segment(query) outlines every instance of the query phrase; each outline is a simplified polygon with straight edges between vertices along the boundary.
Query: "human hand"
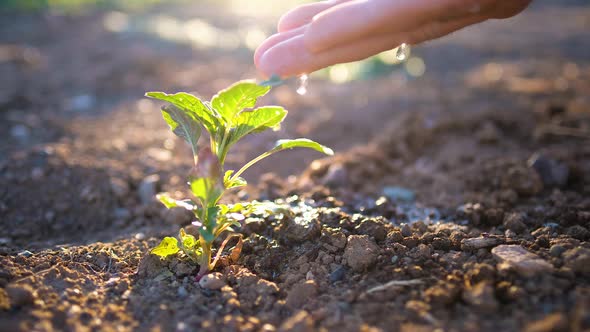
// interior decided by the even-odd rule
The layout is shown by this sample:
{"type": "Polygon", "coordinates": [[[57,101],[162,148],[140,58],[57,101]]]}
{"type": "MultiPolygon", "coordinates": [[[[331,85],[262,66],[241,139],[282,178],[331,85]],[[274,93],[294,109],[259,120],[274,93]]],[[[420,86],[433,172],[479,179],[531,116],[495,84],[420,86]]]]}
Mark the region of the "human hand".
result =
{"type": "Polygon", "coordinates": [[[298,6],[281,17],[278,26],[278,33],[265,40],[255,52],[254,61],[258,69],[266,76],[277,75],[283,78],[312,72],[334,64],[357,61],[396,47],[403,43],[414,45],[426,41],[438,38],[470,25],[494,18],[506,18],[516,15],[527,7],[531,0],[330,0],[298,6]]]}

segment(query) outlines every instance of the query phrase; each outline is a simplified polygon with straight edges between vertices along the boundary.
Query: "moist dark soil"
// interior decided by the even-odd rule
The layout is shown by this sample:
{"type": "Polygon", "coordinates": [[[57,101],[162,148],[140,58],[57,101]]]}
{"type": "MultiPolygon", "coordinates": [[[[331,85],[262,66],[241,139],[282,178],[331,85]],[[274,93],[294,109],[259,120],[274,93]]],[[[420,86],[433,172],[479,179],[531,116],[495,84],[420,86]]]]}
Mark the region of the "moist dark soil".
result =
{"type": "MultiPolygon", "coordinates": [[[[183,256],[162,260],[148,253],[163,236],[175,235],[181,226],[194,233],[190,215],[163,207],[152,198],[157,192],[168,191],[180,197],[190,195],[183,181],[191,166],[190,150],[169,132],[157,109],[162,105],[140,98],[146,90],[197,91],[205,98],[239,78],[255,77],[249,50],[196,49],[158,38],[138,28],[122,32],[107,31],[102,24],[109,11],[93,11],[80,15],[49,13],[1,14],[0,29],[0,189],[0,331],[530,331],[590,331],[590,39],[590,7],[583,2],[538,2],[522,15],[508,21],[485,23],[413,50],[426,64],[426,74],[415,79],[399,68],[381,76],[340,85],[312,79],[309,96],[298,96],[291,85],[274,89],[263,103],[281,103],[291,111],[282,131],[248,138],[229,160],[231,168],[267,149],[276,138],[307,136],[336,149],[336,156],[317,160],[312,152],[294,151],[274,156],[244,175],[252,185],[227,197],[228,202],[255,199],[272,201],[280,207],[274,215],[250,215],[237,231],[245,236],[241,257],[234,262],[224,254],[214,273],[197,282],[197,266],[183,256]]],[[[149,8],[128,14],[142,28],[161,14],[182,21],[197,17],[230,31],[246,21],[270,29],[276,17],[231,16],[217,3],[149,8]]]]}

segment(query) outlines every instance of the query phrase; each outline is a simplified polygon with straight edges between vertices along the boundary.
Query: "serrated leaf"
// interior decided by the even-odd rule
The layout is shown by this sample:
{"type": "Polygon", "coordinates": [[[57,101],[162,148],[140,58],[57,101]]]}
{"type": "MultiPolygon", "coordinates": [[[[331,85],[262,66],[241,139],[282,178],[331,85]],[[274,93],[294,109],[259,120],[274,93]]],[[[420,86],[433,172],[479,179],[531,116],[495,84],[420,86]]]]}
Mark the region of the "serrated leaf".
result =
{"type": "Polygon", "coordinates": [[[228,146],[232,145],[248,134],[255,132],[261,132],[270,129],[277,130],[280,128],[280,124],[286,116],[287,112],[284,108],[277,106],[265,106],[249,111],[242,112],[235,117],[229,140],[228,146]]]}
{"type": "Polygon", "coordinates": [[[174,199],[167,193],[161,193],[157,195],[156,194],[156,198],[164,205],[169,209],[179,207],[184,208],[190,211],[193,211],[197,209],[197,207],[193,201],[187,199],[185,200],[178,200],[174,199]]]}
{"type": "Polygon", "coordinates": [[[180,237],[183,248],[187,250],[193,250],[198,243],[198,241],[193,235],[185,233],[184,229],[180,229],[180,237]]]}
{"type": "Polygon", "coordinates": [[[216,133],[220,125],[219,116],[213,108],[212,108],[195,96],[187,93],[182,92],[174,94],[167,94],[163,92],[148,92],[145,96],[152,98],[168,102],[190,115],[207,129],[212,135],[216,133]]]}
{"type": "Polygon", "coordinates": [[[198,143],[201,133],[201,127],[199,123],[195,118],[195,117],[188,112],[173,105],[169,105],[162,108],[162,115],[164,119],[174,133],[185,140],[190,145],[194,155],[198,155],[198,143]]]}
{"type": "Polygon", "coordinates": [[[272,153],[287,149],[298,148],[298,147],[303,148],[309,148],[328,155],[332,155],[334,154],[333,150],[327,147],[309,139],[301,138],[296,139],[285,139],[277,141],[275,146],[272,150],[268,151],[272,153]]]}
{"type": "Polygon", "coordinates": [[[221,91],[211,99],[211,106],[218,112],[224,120],[226,125],[227,126],[233,122],[235,116],[244,109],[254,107],[258,98],[265,95],[270,90],[271,86],[261,86],[251,81],[240,81],[221,91]]]}
{"type": "Polygon", "coordinates": [[[172,237],[165,237],[160,243],[160,244],[151,250],[151,253],[161,257],[164,258],[171,255],[175,254],[179,252],[178,241],[176,238],[172,237]]]}

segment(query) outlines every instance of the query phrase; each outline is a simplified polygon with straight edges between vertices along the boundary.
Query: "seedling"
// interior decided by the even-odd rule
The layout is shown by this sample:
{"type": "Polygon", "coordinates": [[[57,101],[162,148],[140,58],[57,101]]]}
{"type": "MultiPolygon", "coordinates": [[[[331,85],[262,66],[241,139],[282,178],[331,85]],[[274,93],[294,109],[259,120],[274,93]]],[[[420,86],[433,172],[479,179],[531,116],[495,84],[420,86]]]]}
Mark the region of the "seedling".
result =
{"type": "Polygon", "coordinates": [[[194,166],[189,176],[188,183],[195,199],[176,200],[164,192],[156,197],[168,208],[181,207],[193,212],[197,220],[193,224],[198,226],[198,238],[180,229],[179,238],[165,237],[158,246],[152,249],[152,253],[161,257],[165,257],[182,252],[200,266],[198,277],[203,276],[214,268],[226,244],[234,237],[238,238],[238,243],[232,253],[232,260],[239,256],[241,245],[241,236],[233,232],[233,227],[239,227],[243,215],[259,209],[255,203],[246,203],[230,205],[220,204],[219,201],[228,190],[244,186],[248,183],[240,176],[252,165],[277,152],[298,147],[312,149],[330,155],[334,154],[331,149],[306,138],[279,140],[273,148],[250,161],[237,171],[224,169],[224,165],[229,149],[241,139],[250,134],[257,133],[270,129],[278,130],[288,111],[279,106],[265,106],[253,109],[258,98],[269,92],[271,86],[263,86],[247,81],[241,81],[218,93],[208,102],[187,93],[168,94],[161,92],[148,92],[145,96],[165,101],[171,104],[162,108],[162,116],[174,133],[188,142],[192,149],[194,160],[194,166]],[[212,262],[212,244],[225,230],[230,232],[217,251],[215,258],[212,262]],[[210,145],[205,148],[198,148],[198,143],[203,128],[209,133],[210,145]]]}

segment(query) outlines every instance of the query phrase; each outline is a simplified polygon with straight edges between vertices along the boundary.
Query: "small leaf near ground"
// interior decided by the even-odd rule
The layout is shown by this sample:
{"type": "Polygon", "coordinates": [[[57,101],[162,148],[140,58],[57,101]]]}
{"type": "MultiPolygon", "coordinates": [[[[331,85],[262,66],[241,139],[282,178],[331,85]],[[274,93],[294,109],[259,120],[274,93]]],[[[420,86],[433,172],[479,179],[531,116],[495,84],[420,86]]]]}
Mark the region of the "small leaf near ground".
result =
{"type": "Polygon", "coordinates": [[[170,255],[171,255],[175,254],[179,252],[178,241],[176,238],[172,237],[165,237],[160,243],[160,244],[151,250],[151,253],[161,257],[164,258],[170,255]]]}
{"type": "Polygon", "coordinates": [[[177,200],[173,198],[167,193],[161,193],[156,196],[156,197],[162,204],[166,206],[166,208],[171,209],[177,207],[181,207],[186,209],[192,211],[197,209],[197,207],[193,201],[187,199],[185,200],[177,200]]]}

